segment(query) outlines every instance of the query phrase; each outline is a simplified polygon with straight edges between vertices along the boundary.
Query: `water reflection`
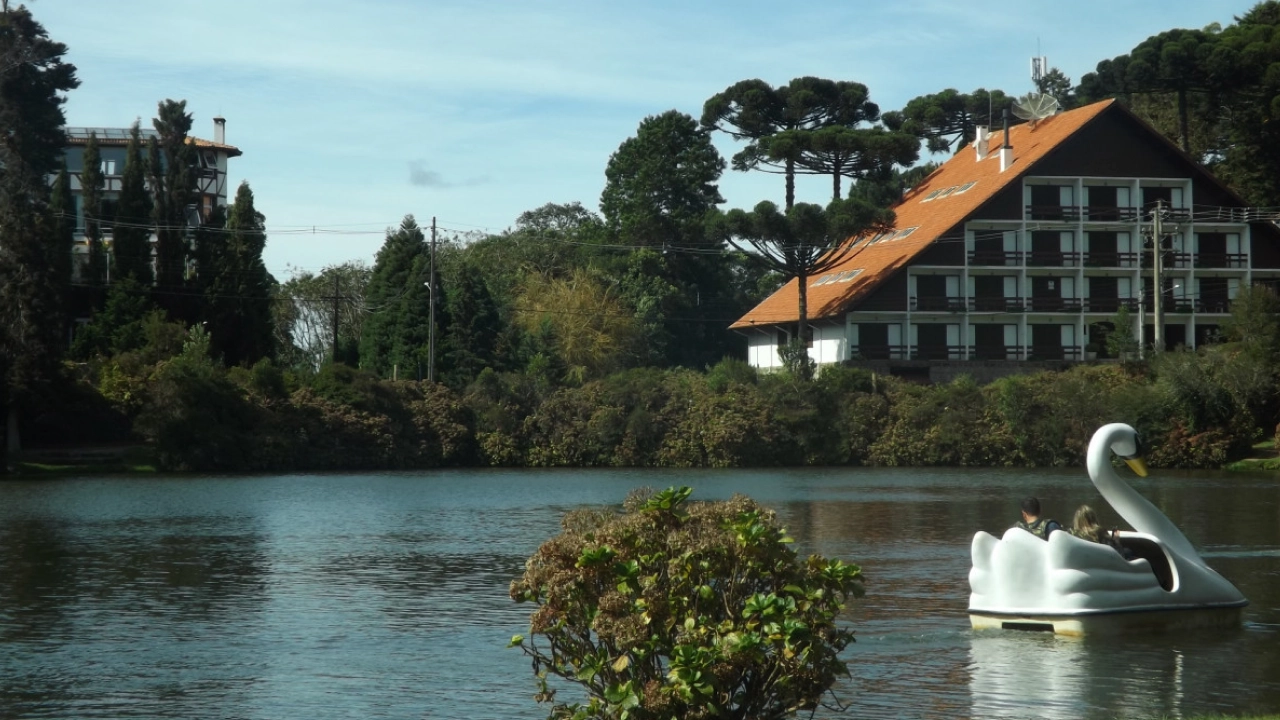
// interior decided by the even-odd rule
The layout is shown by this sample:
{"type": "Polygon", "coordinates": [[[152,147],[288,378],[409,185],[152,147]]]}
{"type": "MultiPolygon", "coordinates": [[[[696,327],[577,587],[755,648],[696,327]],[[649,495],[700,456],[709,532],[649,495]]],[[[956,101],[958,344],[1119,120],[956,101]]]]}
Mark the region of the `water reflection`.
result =
{"type": "Polygon", "coordinates": [[[783,471],[512,471],[230,478],[107,479],[0,484],[0,717],[309,718],[463,717],[484,719],[541,717],[528,662],[504,646],[512,634],[526,632],[530,608],[510,602],[506,588],[541,542],[557,533],[561,513],[583,505],[617,504],[632,487],[689,484],[700,500],[744,493],[777,510],[802,553],[817,552],[862,564],[869,594],[846,611],[859,639],[848,651],[852,679],[837,689],[854,716],[870,718],[1061,717],[1101,718],[1275,711],[1280,701],[1280,482],[1230,476],[1172,475],[1145,489],[1187,532],[1211,563],[1251,598],[1243,630],[1230,636],[1075,641],[1033,634],[972,633],[966,615],[969,540],[978,528],[998,532],[1016,520],[1016,499],[1033,491],[1059,515],[1096,498],[1081,471],[895,470],[844,469],[783,471]]]}

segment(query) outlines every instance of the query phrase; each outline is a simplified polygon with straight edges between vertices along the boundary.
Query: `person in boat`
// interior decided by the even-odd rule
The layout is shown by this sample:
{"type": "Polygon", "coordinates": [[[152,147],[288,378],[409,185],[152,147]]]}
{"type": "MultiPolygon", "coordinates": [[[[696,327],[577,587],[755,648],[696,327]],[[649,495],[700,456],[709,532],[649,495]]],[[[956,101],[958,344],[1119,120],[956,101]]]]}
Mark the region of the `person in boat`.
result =
{"type": "Polygon", "coordinates": [[[1127,559],[1133,558],[1131,552],[1120,543],[1114,532],[1103,529],[1098,521],[1095,511],[1086,504],[1080,506],[1075,513],[1070,534],[1092,542],[1103,544],[1110,546],[1127,559]]]}
{"type": "Polygon", "coordinates": [[[1041,510],[1039,500],[1035,497],[1027,497],[1021,501],[1021,511],[1022,519],[1015,526],[1027,531],[1040,538],[1047,540],[1050,533],[1056,530],[1061,530],[1062,526],[1055,520],[1041,517],[1041,510]]]}

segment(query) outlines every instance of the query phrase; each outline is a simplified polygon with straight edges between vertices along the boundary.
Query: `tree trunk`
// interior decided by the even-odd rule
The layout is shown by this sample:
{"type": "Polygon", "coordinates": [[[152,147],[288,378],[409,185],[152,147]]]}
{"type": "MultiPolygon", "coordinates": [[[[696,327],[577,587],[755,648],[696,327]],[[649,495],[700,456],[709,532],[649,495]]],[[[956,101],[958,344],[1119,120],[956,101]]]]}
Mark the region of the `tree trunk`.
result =
{"type": "Polygon", "coordinates": [[[786,162],[785,185],[785,210],[790,211],[794,205],[795,187],[795,181],[794,160],[788,159],[786,162]]]}
{"type": "Polygon", "coordinates": [[[838,166],[833,173],[833,202],[841,199],[841,182],[842,174],[838,166]]]}
{"type": "Polygon", "coordinates": [[[808,348],[807,305],[807,275],[801,274],[796,276],[799,284],[798,289],[799,302],[798,306],[799,320],[797,332],[796,336],[799,341],[802,348],[808,348]]]}

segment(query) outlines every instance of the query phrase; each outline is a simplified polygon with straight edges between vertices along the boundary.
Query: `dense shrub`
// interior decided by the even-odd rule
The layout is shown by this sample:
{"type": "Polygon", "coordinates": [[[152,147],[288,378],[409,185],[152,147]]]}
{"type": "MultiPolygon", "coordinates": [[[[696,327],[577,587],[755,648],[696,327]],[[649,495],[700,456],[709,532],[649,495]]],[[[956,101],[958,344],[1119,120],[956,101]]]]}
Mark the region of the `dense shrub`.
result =
{"type": "Polygon", "coordinates": [[[541,546],[509,589],[512,600],[533,604],[529,639],[517,635],[511,642],[531,658],[539,690],[536,699],[551,706],[549,717],[632,718],[781,718],[817,708],[837,679],[849,673],[839,654],[853,639],[853,631],[836,621],[846,601],[863,593],[859,566],[814,555],[802,560],[792,549],[773,512],[740,495],[726,502],[686,504],[689,488],[672,488],[657,494],[633,493],[621,514],[608,510],[579,510],[565,516],[562,533],[541,546]],[[577,689],[582,697],[563,701],[557,694],[577,689]]]}

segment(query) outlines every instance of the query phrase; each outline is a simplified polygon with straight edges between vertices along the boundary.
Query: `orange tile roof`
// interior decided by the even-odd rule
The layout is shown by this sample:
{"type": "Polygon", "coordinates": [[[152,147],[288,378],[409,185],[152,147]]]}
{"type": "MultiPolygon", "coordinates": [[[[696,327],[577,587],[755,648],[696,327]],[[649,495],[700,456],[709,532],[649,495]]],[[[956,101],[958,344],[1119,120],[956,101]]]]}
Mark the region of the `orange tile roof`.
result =
{"type": "MultiPolygon", "coordinates": [[[[242,151],[237,147],[192,136],[186,138],[187,143],[198,148],[207,148],[225,151],[229,157],[238,157],[242,155],[242,151]]],[[[84,133],[67,136],[67,144],[71,146],[83,146],[87,144],[88,137],[87,132],[91,130],[109,130],[127,133],[127,130],[94,128],[76,128],[84,133]]],[[[100,146],[127,146],[130,138],[126,135],[119,136],[96,134],[100,146]]],[[[144,148],[148,140],[156,135],[153,131],[144,130],[141,138],[144,148]]]]}
{"type": "MultiPolygon", "coordinates": [[[[839,265],[809,280],[807,296],[809,320],[836,315],[851,304],[863,298],[1005,188],[1018,180],[1039,160],[1113,104],[1115,100],[1106,100],[1044,119],[1035,124],[1017,125],[1009,129],[1009,142],[1013,151],[1013,165],[1004,172],[1000,171],[999,148],[1003,145],[1004,135],[1002,129],[991,132],[988,155],[979,162],[972,144],[965,147],[908,193],[894,207],[897,229],[917,228],[907,237],[878,242],[852,254],[839,265]],[[862,269],[851,281],[812,284],[824,275],[862,269]],[[920,202],[936,190],[961,186],[974,183],[969,189],[925,202],[920,202]]],[[[793,279],[729,327],[735,329],[799,321],[797,278],[793,279]]],[[[855,242],[867,238],[861,237],[850,239],[855,242]]]]}

